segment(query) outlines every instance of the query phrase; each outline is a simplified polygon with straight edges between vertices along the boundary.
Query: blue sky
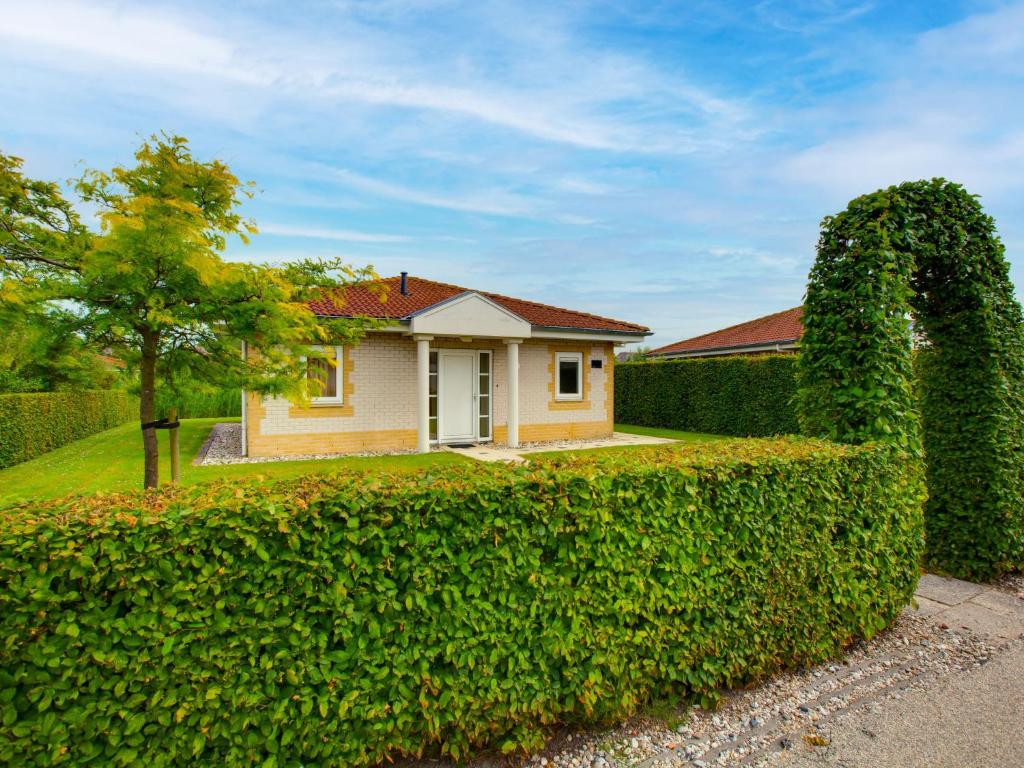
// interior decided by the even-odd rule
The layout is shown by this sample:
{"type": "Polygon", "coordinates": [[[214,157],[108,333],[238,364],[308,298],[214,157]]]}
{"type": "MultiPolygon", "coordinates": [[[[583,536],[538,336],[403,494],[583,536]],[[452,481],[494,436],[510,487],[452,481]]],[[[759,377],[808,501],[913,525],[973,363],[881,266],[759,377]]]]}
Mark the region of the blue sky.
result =
{"type": "Polygon", "coordinates": [[[24,157],[29,174],[57,180],[129,160],[140,137],[161,129],[188,136],[198,156],[219,157],[262,191],[246,208],[262,231],[250,246],[232,245],[228,257],[268,262],[321,254],[374,265],[381,274],[414,274],[649,324],[657,345],[793,306],[801,300],[821,218],[858,195],[898,181],[942,175],[967,185],[997,219],[1018,284],[1024,272],[1024,3],[956,2],[553,2],[519,3],[430,0],[299,2],[0,2],[0,149],[24,157]]]}

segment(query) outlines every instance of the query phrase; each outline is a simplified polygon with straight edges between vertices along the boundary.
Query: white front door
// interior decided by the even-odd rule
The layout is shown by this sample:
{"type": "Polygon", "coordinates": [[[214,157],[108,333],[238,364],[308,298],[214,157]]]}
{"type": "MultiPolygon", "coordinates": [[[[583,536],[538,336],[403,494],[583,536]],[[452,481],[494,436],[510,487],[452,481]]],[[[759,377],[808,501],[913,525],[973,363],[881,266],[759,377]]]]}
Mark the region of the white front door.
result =
{"type": "Polygon", "coordinates": [[[474,388],[476,355],[474,351],[440,351],[439,356],[439,393],[440,397],[439,420],[439,440],[443,442],[460,441],[472,441],[476,439],[476,408],[474,388]]]}

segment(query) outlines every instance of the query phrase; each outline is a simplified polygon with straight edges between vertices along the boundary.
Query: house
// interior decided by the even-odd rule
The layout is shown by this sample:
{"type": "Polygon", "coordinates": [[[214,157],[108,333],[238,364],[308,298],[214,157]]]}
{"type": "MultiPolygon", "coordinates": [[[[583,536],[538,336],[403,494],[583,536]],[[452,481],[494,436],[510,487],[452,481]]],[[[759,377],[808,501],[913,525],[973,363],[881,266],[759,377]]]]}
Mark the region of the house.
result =
{"type": "Polygon", "coordinates": [[[337,365],[310,360],[310,374],[325,382],[320,395],[305,405],[243,392],[243,454],[254,457],[412,449],[427,453],[433,444],[492,442],[515,447],[524,442],[603,437],[613,433],[614,347],[643,340],[651,331],[641,325],[401,274],[384,280],[385,292],[374,291],[373,284],[355,284],[311,303],[312,310],[324,317],[370,316],[390,321],[382,330],[369,332],[359,343],[327,350],[337,365]]]}
{"type": "Polygon", "coordinates": [[[699,336],[677,342],[652,350],[648,355],[653,358],[670,359],[730,355],[743,355],[773,353],[794,353],[803,331],[802,321],[803,307],[800,306],[699,336]]]}

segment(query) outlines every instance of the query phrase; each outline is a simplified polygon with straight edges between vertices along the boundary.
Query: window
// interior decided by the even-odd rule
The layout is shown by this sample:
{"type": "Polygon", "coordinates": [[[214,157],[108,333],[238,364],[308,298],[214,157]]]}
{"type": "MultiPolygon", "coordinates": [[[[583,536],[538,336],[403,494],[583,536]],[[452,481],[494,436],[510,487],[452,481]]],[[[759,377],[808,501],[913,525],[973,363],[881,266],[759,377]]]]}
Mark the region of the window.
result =
{"type": "Polygon", "coordinates": [[[436,442],[438,438],[438,351],[431,351],[429,354],[429,409],[428,413],[429,433],[429,439],[436,442]]]}
{"type": "Polygon", "coordinates": [[[340,405],[343,401],[342,383],[343,379],[343,348],[339,346],[331,348],[314,347],[316,349],[326,352],[331,360],[320,358],[310,358],[306,359],[307,373],[307,378],[311,383],[311,402],[315,405],[340,405]]]}
{"type": "Polygon", "coordinates": [[[556,353],[556,400],[582,400],[583,396],[582,367],[582,353],[556,353]]]}
{"type": "Polygon", "coordinates": [[[478,428],[478,439],[487,440],[491,438],[490,424],[491,420],[491,387],[490,383],[491,377],[491,351],[480,351],[478,355],[478,401],[479,405],[478,412],[479,423],[478,428]]]}

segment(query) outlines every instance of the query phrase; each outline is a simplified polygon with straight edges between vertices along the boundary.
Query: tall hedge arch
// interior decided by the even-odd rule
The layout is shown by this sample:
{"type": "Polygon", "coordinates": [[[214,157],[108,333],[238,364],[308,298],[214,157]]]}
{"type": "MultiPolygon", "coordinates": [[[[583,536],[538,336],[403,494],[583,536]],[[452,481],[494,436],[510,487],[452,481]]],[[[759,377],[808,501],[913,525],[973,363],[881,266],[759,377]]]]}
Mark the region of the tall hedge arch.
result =
{"type": "Polygon", "coordinates": [[[1008,276],[1008,264],[992,218],[985,214],[977,198],[960,186],[942,179],[906,183],[857,198],[840,214],[825,218],[806,295],[802,349],[798,367],[798,411],[803,431],[847,443],[888,440],[925,459],[929,498],[925,506],[927,557],[932,566],[965,577],[988,577],[1024,564],[1024,341],[1021,309],[1008,276]],[[914,386],[915,354],[918,379],[914,386]]]}

